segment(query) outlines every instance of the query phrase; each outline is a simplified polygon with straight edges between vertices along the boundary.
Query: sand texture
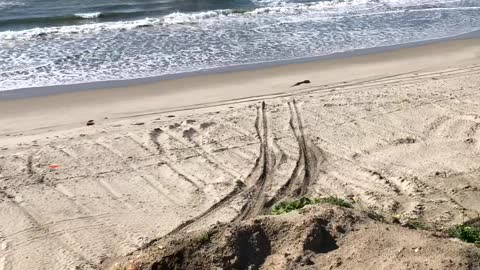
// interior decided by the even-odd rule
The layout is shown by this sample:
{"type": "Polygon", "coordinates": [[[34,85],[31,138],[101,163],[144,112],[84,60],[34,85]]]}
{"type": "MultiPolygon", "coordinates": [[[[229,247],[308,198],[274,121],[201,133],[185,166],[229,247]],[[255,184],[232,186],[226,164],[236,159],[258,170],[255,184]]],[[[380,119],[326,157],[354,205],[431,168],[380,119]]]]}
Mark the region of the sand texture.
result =
{"type": "MultiPolygon", "coordinates": [[[[445,51],[443,64],[436,60],[429,64],[420,56],[408,58],[414,48],[385,59],[378,56],[334,63],[336,77],[325,76],[326,63],[307,64],[308,73],[291,75],[288,69],[265,78],[264,74],[257,78],[248,73],[250,86],[280,85],[276,93],[250,95],[251,89],[245,90],[247,96],[234,98],[225,85],[226,98],[208,100],[208,77],[198,100],[191,94],[188,102],[173,94],[160,96],[145,102],[137,93],[124,93],[123,101],[95,99],[95,91],[50,98],[59,102],[59,110],[43,99],[0,102],[0,269],[94,269],[109,258],[122,257],[164,236],[182,235],[221,222],[235,221],[238,226],[259,215],[268,213],[272,204],[287,198],[303,196],[337,196],[354,201],[356,210],[371,209],[386,215],[421,220],[429,224],[448,226],[480,216],[480,42],[475,40],[444,45],[451,49],[431,47],[420,49],[438,55],[445,51]],[[308,78],[312,83],[291,88],[291,84],[308,78]],[[156,100],[169,106],[153,110],[156,100]],[[357,70],[350,78],[344,70],[357,70]],[[94,120],[94,124],[87,126],[87,120],[94,120]]],[[[348,249],[364,249],[369,241],[380,250],[382,241],[395,242],[396,237],[387,234],[370,237],[376,227],[369,221],[363,221],[354,226],[360,231],[345,233],[339,238],[348,249]]],[[[413,269],[408,266],[394,268],[395,260],[373,265],[374,253],[367,254],[362,250],[358,268],[413,269]]],[[[393,229],[394,234],[405,240],[408,253],[418,233],[393,229]]],[[[442,238],[436,248],[445,254],[462,243],[442,238]]],[[[426,249],[435,250],[435,240],[423,235],[419,236],[426,249]]],[[[330,267],[336,259],[333,252],[329,260],[317,261],[318,265],[330,267]]],[[[402,248],[402,242],[386,248],[388,254],[402,248]]],[[[341,261],[338,269],[353,269],[350,262],[341,261]]],[[[243,80],[232,80],[233,89],[244,87],[243,80]]],[[[455,252],[453,266],[465,254],[460,250],[455,252]]],[[[276,262],[290,269],[286,261],[270,259],[271,266],[276,262]]],[[[438,262],[432,269],[441,269],[445,264],[438,262]]],[[[356,220],[363,220],[360,214],[352,213],[356,220]]],[[[380,225],[383,232],[390,225],[380,225]]],[[[436,260],[433,250],[429,259],[436,260]]]]}
{"type": "Polygon", "coordinates": [[[443,239],[417,231],[383,223],[375,222],[366,215],[354,210],[329,206],[309,206],[301,211],[279,216],[261,216],[245,221],[217,225],[206,231],[179,237],[174,237],[157,242],[149,247],[132,254],[122,261],[116,263],[117,269],[150,269],[154,270],[167,269],[300,269],[308,270],[321,269],[418,269],[480,269],[480,249],[464,243],[443,239]]]}

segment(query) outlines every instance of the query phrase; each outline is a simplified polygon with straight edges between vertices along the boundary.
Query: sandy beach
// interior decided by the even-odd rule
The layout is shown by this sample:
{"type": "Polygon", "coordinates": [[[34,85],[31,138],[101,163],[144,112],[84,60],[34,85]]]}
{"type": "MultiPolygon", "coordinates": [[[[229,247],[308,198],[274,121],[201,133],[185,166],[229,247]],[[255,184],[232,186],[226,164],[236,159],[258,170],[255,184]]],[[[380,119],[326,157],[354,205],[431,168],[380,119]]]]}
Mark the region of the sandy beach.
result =
{"type": "MultiPolygon", "coordinates": [[[[238,72],[205,75],[120,88],[83,91],[31,98],[0,100],[0,270],[23,269],[95,269],[105,261],[126,256],[164,236],[200,230],[218,222],[243,221],[268,213],[272,204],[286,198],[305,196],[337,196],[355,202],[355,209],[372,209],[382,214],[446,227],[479,217],[480,213],[480,39],[465,39],[445,42],[375,54],[238,72]],[[310,80],[309,84],[292,87],[295,82],[310,80]]],[[[474,246],[443,238],[445,250],[426,249],[431,253],[442,252],[447,256],[458,246],[466,249],[474,246]]],[[[409,269],[406,265],[382,264],[388,269],[409,269]]],[[[434,245],[435,241],[423,235],[425,245],[434,245]]],[[[337,269],[352,269],[355,265],[344,264],[337,269]]],[[[415,248],[415,239],[405,238],[406,242],[415,248]]],[[[370,234],[374,235],[374,225],[368,223],[370,234]]],[[[373,267],[367,263],[356,267],[373,267]]],[[[341,248],[332,252],[346,252],[341,248]]]]}

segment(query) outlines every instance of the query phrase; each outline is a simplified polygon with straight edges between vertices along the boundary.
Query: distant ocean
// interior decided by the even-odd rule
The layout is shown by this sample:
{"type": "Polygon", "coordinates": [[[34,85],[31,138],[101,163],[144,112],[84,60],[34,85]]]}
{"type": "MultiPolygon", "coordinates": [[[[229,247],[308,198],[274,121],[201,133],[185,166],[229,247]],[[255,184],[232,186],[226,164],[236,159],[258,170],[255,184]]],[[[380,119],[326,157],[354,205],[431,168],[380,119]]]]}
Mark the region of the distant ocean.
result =
{"type": "Polygon", "coordinates": [[[317,1],[295,0],[61,0],[0,0],[0,90],[90,82],[141,78],[236,65],[302,58],[367,48],[400,44],[452,36],[480,29],[480,0],[327,0],[317,1]]]}

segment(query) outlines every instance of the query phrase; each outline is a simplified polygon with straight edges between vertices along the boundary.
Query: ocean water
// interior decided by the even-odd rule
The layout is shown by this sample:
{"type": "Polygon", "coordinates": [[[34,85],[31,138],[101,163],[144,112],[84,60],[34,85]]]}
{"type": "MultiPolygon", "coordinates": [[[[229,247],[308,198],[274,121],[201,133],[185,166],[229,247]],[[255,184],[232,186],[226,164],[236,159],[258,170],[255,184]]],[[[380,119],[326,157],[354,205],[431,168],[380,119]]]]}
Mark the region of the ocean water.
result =
{"type": "Polygon", "coordinates": [[[420,41],[452,36],[480,29],[480,0],[323,0],[319,1],[295,0],[61,0],[0,0],[0,90],[10,90],[22,88],[140,78],[237,65],[318,56],[340,52],[420,41]]]}

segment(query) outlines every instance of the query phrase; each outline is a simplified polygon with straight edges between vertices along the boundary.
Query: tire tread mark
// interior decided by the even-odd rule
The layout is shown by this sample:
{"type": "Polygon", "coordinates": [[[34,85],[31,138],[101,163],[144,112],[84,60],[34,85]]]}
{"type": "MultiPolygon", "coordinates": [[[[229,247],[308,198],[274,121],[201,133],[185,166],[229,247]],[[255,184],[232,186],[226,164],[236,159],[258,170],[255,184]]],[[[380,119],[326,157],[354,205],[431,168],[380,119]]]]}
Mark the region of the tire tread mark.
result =
{"type": "Polygon", "coordinates": [[[266,114],[266,104],[263,100],[261,107],[257,108],[258,120],[255,126],[260,140],[260,148],[259,165],[257,169],[257,174],[259,171],[259,177],[252,174],[248,182],[252,185],[248,188],[247,195],[247,203],[242,208],[241,212],[234,220],[243,220],[258,215],[263,211],[266,201],[265,190],[266,184],[270,179],[274,169],[275,158],[271,148],[271,136],[269,136],[270,131],[269,129],[268,118],[266,114]]]}
{"type": "MultiPolygon", "coordinates": [[[[13,205],[24,215],[32,222],[33,227],[35,227],[37,231],[41,231],[45,235],[49,235],[52,233],[47,226],[42,225],[38,218],[35,217],[33,213],[30,212],[24,207],[13,199],[9,199],[10,196],[5,196],[9,202],[13,205]]],[[[66,244],[60,239],[61,235],[57,235],[59,236],[53,239],[59,246],[61,246],[64,250],[68,251],[78,259],[84,263],[92,267],[95,267],[95,264],[80,253],[74,250],[66,244]]],[[[6,192],[0,191],[2,194],[6,192]]]]}
{"type": "MultiPolygon", "coordinates": [[[[95,141],[93,141],[93,143],[100,146],[117,157],[126,165],[131,169],[135,171],[138,176],[149,186],[161,195],[171,203],[175,205],[179,204],[172,198],[165,193],[169,191],[165,191],[161,188],[156,185],[150,180],[145,176],[146,172],[141,173],[137,168],[130,164],[123,158],[121,154],[115,151],[109,146],[103,143],[95,141]]],[[[113,192],[113,190],[111,187],[111,191],[113,192]]]]}
{"type": "MultiPolygon", "coordinates": [[[[180,171],[177,167],[173,165],[174,162],[165,156],[162,156],[164,153],[163,149],[158,141],[158,137],[163,131],[155,129],[153,130],[157,132],[150,132],[149,134],[152,141],[156,147],[158,152],[158,156],[160,160],[160,164],[165,165],[184,180],[192,185],[199,190],[201,186],[206,186],[205,181],[197,178],[194,180],[192,176],[188,176],[184,173],[180,171]]],[[[133,137],[129,136],[127,137],[142,148],[154,154],[157,154],[133,137]]]]}
{"type": "Polygon", "coordinates": [[[186,221],[161,238],[154,239],[142,246],[141,249],[147,248],[159,241],[173,235],[187,230],[192,226],[201,221],[207,218],[223,208],[230,207],[231,202],[240,196],[245,196],[248,200],[234,219],[235,220],[244,218],[250,214],[252,209],[259,209],[251,204],[249,198],[259,190],[258,185],[260,182],[257,180],[265,176],[265,168],[267,163],[265,159],[266,144],[264,135],[265,129],[263,124],[265,120],[264,113],[266,104],[263,101],[261,106],[257,108],[257,117],[255,123],[255,128],[257,131],[257,135],[260,142],[260,154],[256,160],[253,168],[245,180],[245,182],[237,181],[235,187],[229,194],[213,205],[207,210],[198,216],[186,221]]]}

